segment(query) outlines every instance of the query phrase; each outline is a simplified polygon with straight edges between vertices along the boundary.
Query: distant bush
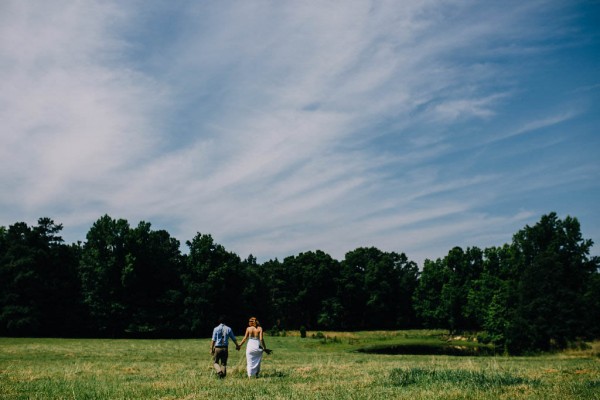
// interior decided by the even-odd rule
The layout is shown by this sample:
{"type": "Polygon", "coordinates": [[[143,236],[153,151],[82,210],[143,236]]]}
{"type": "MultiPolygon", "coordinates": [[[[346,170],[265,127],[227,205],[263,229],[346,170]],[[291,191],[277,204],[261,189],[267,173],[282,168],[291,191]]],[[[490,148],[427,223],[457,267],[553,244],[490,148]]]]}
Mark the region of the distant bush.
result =
{"type": "Polygon", "coordinates": [[[320,340],[322,344],[333,343],[341,343],[341,340],[335,336],[331,337],[328,336],[319,331],[315,334],[313,334],[311,338],[320,340]]]}
{"type": "Polygon", "coordinates": [[[276,326],[274,326],[267,332],[269,336],[280,336],[280,329],[276,326]]]}
{"type": "Polygon", "coordinates": [[[483,331],[484,332],[480,332],[477,336],[477,342],[484,344],[489,344],[492,340],[492,338],[487,332],[483,331]]]}

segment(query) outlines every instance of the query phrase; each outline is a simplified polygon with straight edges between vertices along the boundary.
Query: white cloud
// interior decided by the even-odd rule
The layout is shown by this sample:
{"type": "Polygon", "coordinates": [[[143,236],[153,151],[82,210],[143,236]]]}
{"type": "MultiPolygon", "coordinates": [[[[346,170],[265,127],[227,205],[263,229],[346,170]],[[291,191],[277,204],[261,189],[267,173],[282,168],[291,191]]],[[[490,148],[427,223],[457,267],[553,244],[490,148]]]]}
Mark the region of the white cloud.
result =
{"type": "Polygon", "coordinates": [[[481,98],[455,99],[435,105],[433,108],[434,113],[443,121],[452,121],[461,118],[487,118],[495,115],[494,107],[494,103],[507,96],[504,94],[495,94],[493,95],[481,98]]]}
{"type": "Polygon", "coordinates": [[[108,195],[115,182],[114,175],[145,157],[153,143],[151,126],[144,116],[156,105],[149,100],[152,83],[126,67],[116,67],[111,59],[113,53],[123,52],[123,45],[109,31],[112,21],[120,16],[116,9],[91,3],[36,4],[21,2],[10,2],[5,7],[0,47],[4,61],[0,67],[3,85],[0,103],[4,105],[0,111],[0,118],[3,122],[0,167],[12,181],[11,188],[1,199],[4,204],[42,212],[50,208],[73,202],[74,207],[81,206],[82,197],[101,198],[108,195]]]}
{"type": "Polygon", "coordinates": [[[480,123],[496,122],[515,95],[521,72],[520,67],[505,68],[497,58],[525,56],[551,50],[541,39],[551,34],[534,23],[545,2],[496,6],[467,1],[444,1],[313,3],[229,2],[188,4],[170,20],[160,11],[169,7],[158,3],[65,2],[48,5],[5,1],[0,17],[0,118],[3,122],[0,152],[1,183],[6,189],[0,197],[0,223],[47,215],[85,229],[103,213],[134,220],[157,221],[182,241],[189,239],[198,231],[211,234],[233,251],[267,257],[320,247],[339,256],[356,246],[369,245],[425,253],[428,248],[445,246],[456,237],[501,236],[515,225],[515,211],[482,211],[504,194],[497,191],[510,171],[473,171],[468,159],[459,159],[454,152],[496,142],[498,137],[508,138],[570,120],[578,114],[569,111],[536,120],[518,118],[493,141],[485,142],[485,135],[458,134],[471,123],[477,132],[480,123]],[[489,223],[499,225],[498,231],[488,228],[489,223]],[[147,37],[163,39],[150,44],[147,37]]]}

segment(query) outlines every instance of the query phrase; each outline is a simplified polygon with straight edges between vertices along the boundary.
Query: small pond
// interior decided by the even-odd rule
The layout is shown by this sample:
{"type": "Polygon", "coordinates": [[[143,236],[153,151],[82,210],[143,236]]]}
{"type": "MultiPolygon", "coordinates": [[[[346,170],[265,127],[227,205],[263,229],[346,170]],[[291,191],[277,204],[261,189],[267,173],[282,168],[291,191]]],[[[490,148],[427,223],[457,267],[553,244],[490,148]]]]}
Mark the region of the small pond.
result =
{"type": "Polygon", "coordinates": [[[412,344],[406,345],[396,344],[394,345],[383,345],[366,347],[357,350],[358,352],[372,354],[399,355],[439,355],[462,356],[491,356],[495,354],[494,349],[486,346],[468,346],[451,344],[447,345],[430,345],[422,344],[418,345],[412,344]]]}

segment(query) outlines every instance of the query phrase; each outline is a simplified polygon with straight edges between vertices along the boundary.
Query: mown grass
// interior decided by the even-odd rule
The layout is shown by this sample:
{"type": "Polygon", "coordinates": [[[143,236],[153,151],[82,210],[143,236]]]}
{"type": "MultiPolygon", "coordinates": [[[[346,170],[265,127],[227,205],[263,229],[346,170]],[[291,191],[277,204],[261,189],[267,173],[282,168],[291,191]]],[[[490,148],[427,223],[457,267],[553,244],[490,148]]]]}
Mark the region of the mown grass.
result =
{"type": "Polygon", "coordinates": [[[470,357],[372,354],[357,352],[359,348],[418,341],[424,343],[439,344],[441,331],[403,331],[396,332],[323,333],[303,339],[295,332],[288,332],[287,337],[267,337],[267,343],[275,352],[264,359],[261,379],[250,380],[246,377],[244,352],[231,351],[227,379],[221,380],[216,378],[211,368],[208,339],[187,340],[13,339],[0,337],[0,399],[196,399],[217,398],[256,399],[260,398],[279,399],[542,399],[600,399],[600,345],[596,342],[593,348],[532,357],[470,357]]]}

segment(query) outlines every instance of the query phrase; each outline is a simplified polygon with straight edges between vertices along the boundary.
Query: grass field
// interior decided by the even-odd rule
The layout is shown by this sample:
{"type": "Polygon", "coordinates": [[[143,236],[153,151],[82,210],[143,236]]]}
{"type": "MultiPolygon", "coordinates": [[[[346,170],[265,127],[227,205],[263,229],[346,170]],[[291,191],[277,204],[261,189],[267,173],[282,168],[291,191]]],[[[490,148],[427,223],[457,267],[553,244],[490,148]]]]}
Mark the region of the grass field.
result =
{"type": "MultiPolygon", "coordinates": [[[[390,355],[365,353],[356,350],[408,344],[440,345],[440,331],[400,331],[393,332],[324,333],[328,338],[312,338],[312,331],[303,339],[295,333],[282,337],[266,337],[267,345],[275,351],[263,359],[261,378],[250,380],[246,377],[244,352],[231,351],[227,379],[218,380],[211,369],[208,339],[192,340],[110,340],[88,339],[22,339],[0,338],[0,399],[302,399],[600,399],[600,343],[593,343],[590,349],[531,357],[421,355],[390,355]]],[[[463,346],[467,343],[452,343],[463,346]]]]}

